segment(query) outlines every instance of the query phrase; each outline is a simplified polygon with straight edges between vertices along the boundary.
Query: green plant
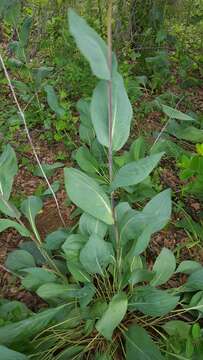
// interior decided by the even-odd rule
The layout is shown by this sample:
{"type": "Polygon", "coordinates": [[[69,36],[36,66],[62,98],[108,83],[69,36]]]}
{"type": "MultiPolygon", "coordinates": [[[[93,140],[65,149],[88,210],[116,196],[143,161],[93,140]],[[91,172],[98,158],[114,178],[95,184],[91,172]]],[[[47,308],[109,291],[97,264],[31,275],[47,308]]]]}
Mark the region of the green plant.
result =
{"type": "Polygon", "coordinates": [[[203,187],[202,183],[203,177],[203,169],[202,144],[198,144],[196,145],[197,153],[190,156],[183,155],[179,163],[180,171],[180,179],[184,181],[185,183],[182,188],[183,195],[191,194],[199,199],[202,199],[202,193],[203,187]]]}
{"type": "MultiPolygon", "coordinates": [[[[177,358],[184,360],[185,348],[178,350],[174,344],[174,339],[167,339],[170,325],[167,320],[180,318],[185,327],[191,321],[193,312],[202,312],[203,268],[198,262],[184,261],[176,268],[175,256],[169,249],[163,248],[151,268],[147,264],[145,253],[152,235],[163,228],[170,221],[171,209],[171,194],[168,188],[151,199],[141,211],[133,209],[129,203],[122,201],[123,192],[145,181],[163,156],[162,152],[144,157],[143,139],[137,139],[129,151],[120,156],[115,155],[128,141],[132,116],[132,109],[125,90],[122,77],[118,72],[116,58],[112,51],[111,30],[111,3],[108,15],[108,46],[91,27],[72,10],[68,10],[70,30],[80,50],[89,62],[93,72],[100,80],[95,89],[90,103],[84,100],[78,104],[81,119],[80,134],[82,142],[86,144],[76,152],[75,158],[82,171],[76,168],[64,168],[65,186],[69,199],[79,207],[80,219],[72,228],[66,229],[62,228],[51,234],[43,242],[36,226],[35,217],[41,211],[43,204],[40,198],[32,195],[23,201],[19,210],[9,202],[14,177],[17,171],[17,163],[14,151],[8,144],[0,159],[0,211],[8,217],[0,220],[0,232],[12,226],[23,236],[31,238],[32,242],[24,242],[20,248],[9,254],[5,265],[9,270],[20,277],[24,288],[35,292],[51,307],[22,321],[0,327],[0,351],[3,358],[18,359],[97,359],[146,359],[157,360],[177,358]],[[165,285],[175,272],[188,274],[187,282],[178,288],[165,288],[165,285]],[[24,225],[21,219],[22,215],[27,218],[30,225],[29,231],[24,225]]],[[[198,328],[192,329],[192,339],[193,351],[186,352],[187,359],[196,359],[198,355],[202,356],[202,336],[198,328]]],[[[174,336],[179,330],[177,323],[170,335],[174,336]]]]}

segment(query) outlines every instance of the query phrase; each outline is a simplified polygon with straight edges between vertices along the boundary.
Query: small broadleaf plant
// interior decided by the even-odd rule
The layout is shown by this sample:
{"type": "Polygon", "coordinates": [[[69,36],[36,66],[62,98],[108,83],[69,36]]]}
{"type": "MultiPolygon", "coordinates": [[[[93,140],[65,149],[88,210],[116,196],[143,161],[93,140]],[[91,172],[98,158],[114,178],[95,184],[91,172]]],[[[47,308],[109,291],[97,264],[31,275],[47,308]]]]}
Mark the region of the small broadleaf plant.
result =
{"type": "Polygon", "coordinates": [[[69,198],[79,209],[80,219],[72,228],[61,228],[50,234],[43,241],[38,231],[35,220],[37,214],[42,210],[43,204],[40,198],[31,196],[24,200],[19,211],[10,203],[10,195],[14,177],[17,172],[17,162],[14,151],[8,144],[0,159],[0,210],[6,217],[0,220],[0,232],[12,226],[23,236],[32,239],[22,243],[19,248],[9,254],[5,266],[22,280],[22,287],[35,293],[49,305],[50,309],[31,315],[26,319],[0,327],[0,352],[5,360],[7,356],[17,359],[90,359],[101,360],[124,359],[131,360],[193,359],[193,354],[201,354],[202,338],[201,331],[186,322],[189,313],[188,321],[192,321],[192,312],[202,314],[203,288],[203,267],[195,261],[183,261],[176,269],[176,259],[169,249],[163,248],[152,267],[148,267],[145,255],[151,236],[165,227],[171,217],[171,190],[167,189],[156,195],[139,212],[122,199],[123,194],[146,180],[159,162],[164,153],[153,154],[143,158],[140,138],[134,145],[129,152],[119,158],[117,151],[122,149],[128,140],[132,118],[132,110],[121,75],[118,71],[116,57],[111,48],[111,9],[109,10],[108,33],[108,46],[86,22],[71,9],[68,14],[70,30],[79,48],[88,61],[94,74],[99,80],[92,97],[91,101],[80,100],[77,105],[81,121],[79,132],[82,144],[74,156],[79,168],[64,168],[65,187],[69,198]],[[188,278],[186,283],[178,288],[171,288],[164,286],[175,273],[184,273],[188,278]],[[186,336],[181,339],[181,348],[176,346],[174,337],[181,332],[182,327],[186,336]],[[25,227],[21,215],[29,221],[29,230],[25,227]],[[186,334],[190,334],[190,343],[188,346],[186,334]],[[190,355],[188,350],[190,344],[190,355]]]}

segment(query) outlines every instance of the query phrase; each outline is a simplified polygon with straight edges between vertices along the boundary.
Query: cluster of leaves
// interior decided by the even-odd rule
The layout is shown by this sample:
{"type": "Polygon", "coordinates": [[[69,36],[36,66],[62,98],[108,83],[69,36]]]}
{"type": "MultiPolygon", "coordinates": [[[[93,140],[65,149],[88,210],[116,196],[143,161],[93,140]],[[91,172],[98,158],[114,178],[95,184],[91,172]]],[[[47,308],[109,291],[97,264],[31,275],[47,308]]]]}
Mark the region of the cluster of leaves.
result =
{"type": "MultiPolygon", "coordinates": [[[[81,122],[79,131],[81,140],[85,145],[79,148],[75,154],[75,158],[80,168],[64,168],[65,187],[69,198],[79,208],[80,218],[73,228],[66,229],[62,228],[49,234],[43,242],[35,224],[35,217],[42,210],[43,204],[41,199],[35,196],[31,196],[24,200],[18,210],[10,201],[13,180],[17,172],[17,161],[13,149],[7,144],[0,159],[0,211],[7,217],[0,220],[0,232],[12,226],[23,236],[32,240],[21,243],[20,248],[9,254],[5,266],[21,279],[22,285],[25,289],[36,293],[51,307],[36,314],[20,308],[26,318],[9,317],[13,323],[5,324],[0,328],[0,353],[4,359],[25,360],[29,358],[36,359],[81,359],[90,356],[96,360],[106,360],[122,358],[129,360],[136,358],[157,360],[178,358],[194,360],[202,357],[203,338],[201,330],[196,319],[202,316],[203,267],[195,261],[184,261],[177,266],[173,253],[168,248],[163,248],[151,267],[148,266],[145,253],[152,235],[166,226],[171,216],[171,190],[167,189],[157,194],[139,211],[132,207],[133,199],[128,202],[122,200],[129,194],[135,195],[139,193],[138,186],[144,186],[146,181],[165,153],[156,151],[147,156],[143,151],[143,139],[139,138],[132,145],[130,150],[119,156],[116,154],[128,140],[132,116],[132,111],[122,77],[118,71],[115,54],[111,53],[112,65],[109,61],[107,46],[100,36],[81,18],[73,10],[69,10],[69,22],[70,30],[80,50],[88,61],[93,73],[99,80],[93,93],[91,101],[81,100],[78,104],[81,122]],[[181,286],[175,289],[165,285],[172,276],[179,273],[186,274],[188,280],[181,286]],[[23,225],[22,217],[26,218],[30,225],[29,230],[23,225]],[[181,341],[177,345],[177,336],[181,333],[181,341]],[[111,179],[111,166],[113,171],[111,179]]],[[[163,111],[172,118],[179,120],[189,120],[187,115],[165,106],[163,111]]],[[[11,308],[20,305],[4,303],[0,306],[11,308]]]]}

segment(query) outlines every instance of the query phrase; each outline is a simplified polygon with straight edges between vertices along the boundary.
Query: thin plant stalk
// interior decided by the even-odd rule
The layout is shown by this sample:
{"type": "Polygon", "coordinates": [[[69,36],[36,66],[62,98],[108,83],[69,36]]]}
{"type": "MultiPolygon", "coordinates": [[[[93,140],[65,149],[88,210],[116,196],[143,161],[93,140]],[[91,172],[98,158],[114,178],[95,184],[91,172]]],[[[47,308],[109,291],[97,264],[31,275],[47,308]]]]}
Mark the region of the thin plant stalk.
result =
{"type": "MultiPolygon", "coordinates": [[[[109,2],[107,22],[107,33],[108,55],[108,64],[110,75],[110,79],[108,82],[108,118],[109,138],[108,161],[109,173],[109,177],[110,185],[113,179],[113,148],[112,144],[113,136],[113,108],[112,85],[112,0],[109,1],[109,2]]],[[[114,221],[114,229],[116,242],[117,262],[117,269],[119,270],[121,261],[120,256],[119,234],[118,229],[116,215],[115,211],[115,207],[114,192],[112,192],[111,195],[111,201],[112,213],[114,221]]],[[[118,271],[118,278],[119,280],[119,275],[120,271],[118,271]]]]}
{"type": "Polygon", "coordinates": [[[51,192],[55,201],[58,213],[61,221],[64,227],[66,227],[65,221],[62,215],[58,201],[51,185],[44,171],[36,151],[34,144],[30,135],[26,120],[25,115],[19,103],[13,86],[11,82],[10,77],[7,70],[3,59],[0,53],[0,61],[2,65],[4,72],[6,78],[13,97],[15,103],[19,112],[21,118],[22,118],[26,134],[30,144],[37,163],[42,173],[51,192]]]}

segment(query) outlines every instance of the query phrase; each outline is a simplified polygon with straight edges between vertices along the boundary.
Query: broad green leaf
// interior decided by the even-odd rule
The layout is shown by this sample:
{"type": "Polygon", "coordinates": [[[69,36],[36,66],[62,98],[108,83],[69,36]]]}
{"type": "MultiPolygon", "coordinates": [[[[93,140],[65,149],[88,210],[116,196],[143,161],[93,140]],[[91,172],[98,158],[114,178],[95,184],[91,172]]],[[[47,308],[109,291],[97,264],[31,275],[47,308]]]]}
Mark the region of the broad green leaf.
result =
{"type": "Polygon", "coordinates": [[[146,144],[144,139],[143,136],[139,136],[131,145],[130,148],[129,155],[132,161],[138,160],[144,157],[145,156],[146,148],[146,144]]]}
{"type": "Polygon", "coordinates": [[[52,272],[46,269],[37,267],[33,267],[35,268],[27,268],[22,270],[26,273],[28,273],[24,278],[22,281],[22,285],[28,290],[32,291],[36,291],[40,286],[44,284],[51,283],[55,282],[57,279],[56,275],[52,272]]]}
{"type": "Polygon", "coordinates": [[[31,29],[32,21],[32,17],[28,16],[24,19],[24,20],[19,33],[19,39],[22,46],[25,47],[27,45],[29,38],[30,31],[31,29]]]}
{"type": "Polygon", "coordinates": [[[69,236],[68,236],[62,247],[63,250],[65,254],[65,257],[67,261],[67,267],[70,272],[73,276],[76,281],[84,282],[85,283],[90,281],[90,279],[89,275],[81,264],[79,260],[80,255],[80,251],[87,241],[88,238],[84,237],[83,235],[77,234],[73,234],[69,236]]]}
{"type": "Polygon", "coordinates": [[[177,129],[174,133],[174,135],[179,139],[187,140],[188,141],[196,144],[197,142],[202,143],[203,141],[203,130],[201,129],[199,129],[193,126],[189,126],[189,127],[182,129],[183,128],[177,129]]]}
{"type": "Polygon", "coordinates": [[[96,328],[99,333],[104,336],[107,340],[111,340],[112,338],[113,332],[119,325],[123,319],[127,311],[128,302],[127,297],[125,293],[121,293],[114,295],[114,296],[108,305],[107,309],[101,318],[96,324],[96,328]]]}
{"type": "Polygon", "coordinates": [[[19,248],[28,252],[32,255],[37,265],[41,266],[45,264],[46,263],[46,259],[45,258],[42,254],[41,248],[40,250],[36,243],[32,240],[27,240],[29,241],[23,241],[20,245],[19,243],[19,248]]]}
{"type": "Polygon", "coordinates": [[[135,185],[143,181],[152,171],[156,166],[160,160],[164,153],[162,151],[162,153],[151,155],[147,157],[134,162],[128,163],[129,164],[123,166],[117,173],[111,185],[111,189],[114,190],[118,188],[119,187],[123,187],[133,185],[135,185]]]}
{"type": "Polygon", "coordinates": [[[167,282],[171,277],[174,274],[176,266],[176,260],[174,255],[169,249],[165,248],[163,248],[160,253],[158,257],[157,257],[152,269],[155,273],[155,275],[151,282],[152,287],[153,286],[159,286],[167,282]]]}
{"type": "Polygon", "coordinates": [[[69,28],[72,35],[74,37],[78,47],[82,53],[88,61],[91,67],[93,73],[99,78],[107,80],[110,80],[110,73],[108,65],[107,56],[107,47],[105,43],[101,37],[87,24],[85,20],[76,14],[74,10],[69,9],[68,14],[69,24],[69,28]]]}
{"type": "Polygon", "coordinates": [[[0,194],[0,211],[3,213],[8,216],[16,219],[20,219],[21,215],[17,208],[8,200],[7,201],[1,193],[0,194]]]}
{"type": "Polygon", "coordinates": [[[92,142],[95,138],[95,134],[94,129],[86,126],[82,124],[80,124],[79,128],[79,132],[80,140],[84,142],[90,146],[92,142]]]}
{"type": "Polygon", "coordinates": [[[89,275],[81,264],[79,260],[80,256],[80,251],[87,241],[89,239],[84,236],[79,234],[73,234],[69,236],[68,236],[62,247],[63,250],[65,254],[65,257],[67,261],[67,267],[70,272],[73,276],[76,281],[84,282],[85,283],[90,281],[90,279],[89,275]]]}
{"type": "Polygon", "coordinates": [[[103,238],[106,234],[108,227],[104,222],[100,221],[94,217],[86,213],[83,213],[79,221],[79,229],[81,234],[88,237],[93,234],[93,233],[98,235],[103,238]]]}
{"type": "Polygon", "coordinates": [[[46,236],[45,241],[45,245],[46,249],[51,250],[56,250],[60,249],[60,248],[67,238],[68,234],[69,234],[68,231],[63,230],[61,229],[62,230],[57,230],[53,232],[46,236]]]}
{"type": "Polygon", "coordinates": [[[28,360],[28,358],[27,356],[23,354],[12,350],[4,346],[0,345],[0,358],[3,360],[28,360]]]}
{"type": "Polygon", "coordinates": [[[78,287],[75,285],[65,285],[54,283],[49,283],[43,285],[38,288],[37,292],[36,292],[38,296],[45,300],[49,300],[55,298],[61,298],[69,300],[70,298],[74,298],[78,293],[78,287]]]}
{"type": "Polygon", "coordinates": [[[138,240],[135,240],[129,252],[128,256],[131,261],[134,257],[136,257],[146,250],[150,241],[152,233],[151,230],[150,226],[148,227],[146,227],[146,228],[137,239],[138,240]]]}
{"type": "Polygon", "coordinates": [[[69,271],[72,275],[75,281],[84,283],[88,283],[91,281],[91,277],[81,264],[79,260],[68,260],[67,263],[67,267],[69,271]]]}
{"type": "MultiPolygon", "coordinates": [[[[194,295],[192,297],[189,304],[189,309],[190,311],[194,310],[198,311],[200,317],[202,316],[203,310],[203,291],[196,291],[194,295]]],[[[197,289],[187,288],[187,283],[186,285],[183,289],[183,291],[193,291],[197,289]]]]}
{"type": "Polygon", "coordinates": [[[183,113],[182,112],[178,110],[162,104],[162,107],[163,111],[169,118],[174,119],[185,121],[195,121],[195,119],[188,115],[183,113]]]}
{"type": "Polygon", "coordinates": [[[22,225],[17,223],[17,222],[7,219],[0,219],[0,232],[2,232],[7,229],[10,228],[14,228],[23,236],[28,237],[30,236],[30,232],[22,225]]]}
{"type": "Polygon", "coordinates": [[[82,248],[86,243],[87,242],[87,238],[80,234],[72,234],[67,237],[63,245],[62,244],[62,248],[65,254],[67,261],[74,261],[79,259],[79,255],[82,248]]]}
{"type": "Polygon", "coordinates": [[[166,322],[163,326],[162,324],[163,329],[167,332],[168,335],[173,336],[179,337],[182,339],[187,339],[189,335],[191,327],[191,325],[183,321],[179,320],[173,320],[166,322]]]}
{"type": "Polygon", "coordinates": [[[42,201],[39,197],[33,196],[29,196],[27,199],[22,202],[21,206],[21,210],[22,212],[28,220],[34,232],[37,239],[38,240],[40,240],[40,238],[37,230],[35,224],[35,218],[37,214],[41,211],[43,205],[42,201]]]}
{"type": "Polygon", "coordinates": [[[109,199],[102,189],[98,186],[97,182],[82,172],[76,169],[72,168],[64,168],[65,181],[65,185],[67,193],[73,203],[74,203],[84,211],[88,213],[98,219],[108,224],[113,224],[113,219],[111,207],[109,199]]]}
{"type": "Polygon", "coordinates": [[[80,253],[80,261],[86,270],[91,274],[100,273],[98,274],[103,274],[103,269],[104,269],[112,262],[113,256],[113,249],[112,244],[104,240],[99,236],[95,234],[91,235],[88,241],[82,249],[80,253]]]}
{"type": "MultiPolygon", "coordinates": [[[[127,95],[121,75],[115,72],[114,71],[112,82],[112,116],[113,120],[112,129],[112,148],[114,152],[121,149],[126,142],[129,136],[131,120],[132,118],[132,108],[127,95]]],[[[104,146],[109,147],[109,141],[108,118],[108,83],[105,81],[100,81],[94,90],[91,105],[91,115],[92,121],[96,134],[98,140],[100,144],[104,146]]]]}
{"type": "MultiPolygon", "coordinates": [[[[3,152],[0,157],[0,193],[2,197],[6,200],[8,200],[9,199],[12,188],[14,177],[17,173],[18,169],[16,156],[14,151],[10,145],[6,145],[3,152]]],[[[0,211],[1,209],[1,200],[0,202],[0,211]]]]}
{"type": "Polygon", "coordinates": [[[169,293],[165,290],[157,289],[151,286],[146,286],[142,287],[137,287],[134,294],[129,301],[129,311],[139,311],[146,315],[157,317],[155,316],[163,316],[173,310],[177,305],[179,300],[179,296],[174,296],[169,293]]]}
{"type": "Polygon", "coordinates": [[[90,146],[95,138],[95,134],[91,119],[90,106],[90,102],[83,99],[82,99],[77,102],[77,110],[79,111],[80,115],[80,119],[81,125],[80,123],[79,131],[80,139],[90,146]]]}
{"type": "Polygon", "coordinates": [[[44,66],[37,68],[33,68],[32,71],[32,76],[35,81],[35,88],[38,89],[39,89],[41,85],[43,80],[52,72],[54,68],[53,67],[49,67],[44,66]]]}
{"type": "MultiPolygon", "coordinates": [[[[42,167],[47,177],[53,176],[55,171],[56,170],[62,167],[63,167],[63,163],[59,162],[55,162],[57,163],[49,164],[41,164],[42,167]]],[[[37,166],[34,171],[33,174],[33,175],[37,176],[45,178],[44,177],[44,176],[39,166],[37,166]]]]}
{"type": "Polygon", "coordinates": [[[19,60],[23,62],[21,63],[25,63],[26,58],[24,49],[20,41],[15,40],[9,43],[9,48],[14,56],[19,60]]]}
{"type": "Polygon", "coordinates": [[[85,347],[81,345],[73,345],[71,346],[70,346],[66,349],[61,352],[60,353],[57,357],[57,354],[55,358],[57,360],[71,360],[77,357],[77,360],[81,360],[83,355],[83,351],[85,347]],[[80,355],[81,352],[81,357],[80,355]]]}
{"type": "Polygon", "coordinates": [[[202,268],[202,265],[199,263],[195,261],[189,260],[184,260],[186,261],[182,261],[179,265],[176,271],[176,273],[181,273],[190,274],[202,268]]]}
{"type": "Polygon", "coordinates": [[[96,138],[95,138],[91,144],[91,150],[101,167],[101,166],[105,166],[108,155],[108,153],[107,149],[102,146],[98,141],[96,138]]]}
{"type": "Polygon", "coordinates": [[[145,269],[137,269],[133,271],[128,281],[130,284],[134,285],[138,283],[146,281],[148,282],[153,279],[154,275],[154,272],[149,271],[145,269]]]}
{"type": "Polygon", "coordinates": [[[33,221],[34,221],[37,214],[41,211],[43,204],[40,198],[35,196],[29,196],[27,199],[22,202],[21,206],[21,210],[22,212],[29,221],[31,225],[33,221]]]}
{"type": "Polygon", "coordinates": [[[90,303],[94,296],[96,291],[96,289],[93,284],[89,283],[87,284],[85,284],[78,292],[78,296],[80,299],[80,304],[81,308],[84,308],[90,303]]]}
{"type": "Polygon", "coordinates": [[[189,277],[185,285],[191,289],[196,290],[203,290],[203,268],[200,269],[192,273],[189,277]]]}
{"type": "Polygon", "coordinates": [[[125,213],[126,215],[127,211],[131,210],[131,209],[130,205],[126,202],[121,202],[115,207],[116,219],[117,217],[117,221],[119,224],[122,219],[124,215],[125,213]]]}
{"type": "Polygon", "coordinates": [[[163,191],[151,199],[144,208],[143,211],[144,216],[146,216],[148,223],[150,226],[151,230],[153,233],[159,231],[167,224],[170,219],[171,215],[171,191],[172,190],[168,189],[163,191]]]}
{"type": "Polygon", "coordinates": [[[5,263],[6,267],[12,271],[18,271],[26,268],[35,267],[35,262],[33,256],[28,252],[24,250],[16,250],[8,254],[8,256],[5,263]]]}
{"type": "Polygon", "coordinates": [[[32,314],[31,310],[28,309],[25,304],[19,301],[9,301],[5,300],[1,305],[0,303],[0,318],[7,322],[7,321],[12,322],[14,322],[22,320],[28,317],[32,314]]]}
{"type": "Polygon", "coordinates": [[[94,157],[86,147],[81,147],[77,150],[76,155],[76,160],[81,169],[86,172],[91,173],[97,173],[98,169],[99,169],[99,165],[97,161],[94,157]]]}
{"type": "Polygon", "coordinates": [[[146,227],[148,225],[146,217],[144,216],[142,212],[139,212],[133,209],[128,209],[130,210],[126,211],[120,219],[119,227],[120,239],[123,244],[129,240],[130,240],[134,239],[139,236],[146,227]]]}
{"type": "Polygon", "coordinates": [[[92,127],[91,117],[90,108],[90,100],[80,99],[77,103],[76,105],[77,109],[80,114],[80,120],[82,124],[88,127],[92,127]]]}
{"type": "Polygon", "coordinates": [[[47,101],[50,108],[55,112],[58,117],[64,117],[65,113],[65,110],[59,105],[57,96],[54,89],[51,85],[46,85],[44,88],[45,91],[47,95],[47,101]]]}
{"type": "Polygon", "coordinates": [[[152,340],[151,338],[145,329],[140,326],[136,324],[134,324],[130,326],[128,330],[124,335],[126,339],[126,360],[162,360],[164,359],[161,354],[159,349],[152,340]]]}
{"type": "Polygon", "coordinates": [[[187,154],[187,151],[182,148],[174,142],[170,140],[166,139],[161,139],[161,137],[157,143],[153,145],[150,151],[151,154],[160,153],[158,152],[164,151],[169,157],[173,157],[178,160],[179,160],[182,155],[187,154]]]}
{"type": "Polygon", "coordinates": [[[144,251],[149,242],[151,235],[155,232],[159,231],[166,225],[170,218],[171,214],[171,201],[170,190],[168,189],[163,191],[151,199],[144,208],[141,212],[133,210],[128,210],[124,215],[119,225],[120,239],[122,243],[128,242],[126,241],[138,238],[134,245],[138,249],[135,249],[135,255],[139,255],[143,251],[144,251]]]}
{"type": "Polygon", "coordinates": [[[32,339],[51,324],[57,323],[57,319],[60,314],[64,315],[64,310],[69,307],[66,305],[42,311],[39,313],[32,316],[27,319],[14,323],[0,327],[0,344],[3,345],[9,346],[13,344],[18,344],[18,347],[22,348],[27,341],[32,339]]]}
{"type": "MultiPolygon", "coordinates": [[[[51,185],[52,191],[53,189],[54,193],[58,192],[60,188],[60,181],[56,180],[57,181],[54,181],[51,185]]],[[[51,190],[50,189],[49,187],[48,189],[43,192],[42,196],[44,197],[49,196],[53,196],[53,194],[51,190]]]]}

